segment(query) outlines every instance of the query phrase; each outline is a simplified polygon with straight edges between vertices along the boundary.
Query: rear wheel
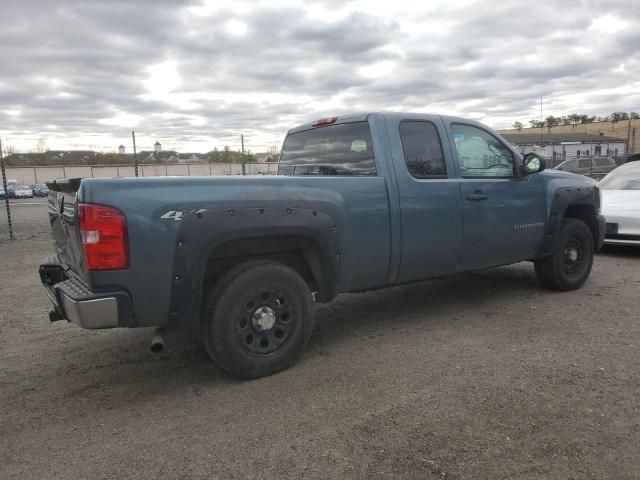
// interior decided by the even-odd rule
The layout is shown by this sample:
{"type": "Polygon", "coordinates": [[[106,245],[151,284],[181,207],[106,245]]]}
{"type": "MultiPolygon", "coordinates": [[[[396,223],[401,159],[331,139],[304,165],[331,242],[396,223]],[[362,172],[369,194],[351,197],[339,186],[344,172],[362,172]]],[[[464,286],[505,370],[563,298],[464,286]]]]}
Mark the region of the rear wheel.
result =
{"type": "Polygon", "coordinates": [[[266,261],[247,262],[232,269],[220,278],[208,296],[202,319],[202,331],[206,348],[216,363],[227,372],[240,378],[256,378],[273,374],[291,366],[303,351],[313,328],[313,303],[311,293],[306,283],[296,271],[281,263],[266,261]]]}
{"type": "Polygon", "coordinates": [[[594,244],[592,234],[589,228],[583,221],[573,218],[569,218],[564,220],[556,238],[554,251],[550,257],[535,262],[535,269],[538,280],[546,287],[556,290],[567,291],[579,288],[586,282],[592,268],[594,253],[594,244]]]}

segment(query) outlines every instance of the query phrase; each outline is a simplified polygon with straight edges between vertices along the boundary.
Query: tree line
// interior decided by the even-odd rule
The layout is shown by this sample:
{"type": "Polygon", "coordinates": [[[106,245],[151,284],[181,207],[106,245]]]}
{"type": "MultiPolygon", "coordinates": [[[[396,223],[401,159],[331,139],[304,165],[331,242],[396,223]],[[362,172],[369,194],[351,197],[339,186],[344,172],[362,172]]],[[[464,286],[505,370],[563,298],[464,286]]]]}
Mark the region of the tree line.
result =
{"type": "MultiPolygon", "coordinates": [[[[229,146],[224,146],[222,150],[215,148],[207,154],[208,160],[211,163],[242,163],[243,159],[242,151],[238,150],[231,150],[229,146]]],[[[246,150],[244,154],[244,163],[252,163],[256,162],[256,155],[250,150],[246,150]]]]}
{"type": "MultiPolygon", "coordinates": [[[[603,117],[601,116],[590,116],[583,114],[579,114],[575,113],[558,117],[551,115],[542,120],[531,119],[529,122],[531,128],[539,128],[546,127],[550,129],[552,127],[562,125],[571,125],[586,124],[596,122],[615,122],[632,119],[640,119],[640,113],[636,112],[614,112],[611,114],[603,117]]],[[[513,124],[513,128],[520,131],[524,126],[522,122],[516,120],[513,124]]]]}

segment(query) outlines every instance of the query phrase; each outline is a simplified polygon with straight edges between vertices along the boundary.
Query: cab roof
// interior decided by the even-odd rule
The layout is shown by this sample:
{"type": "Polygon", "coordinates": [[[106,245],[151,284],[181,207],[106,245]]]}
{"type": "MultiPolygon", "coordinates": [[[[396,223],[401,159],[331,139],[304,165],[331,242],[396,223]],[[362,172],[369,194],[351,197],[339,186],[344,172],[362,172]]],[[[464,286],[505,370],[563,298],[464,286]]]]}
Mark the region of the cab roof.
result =
{"type": "Polygon", "coordinates": [[[457,122],[471,124],[481,125],[479,122],[466,118],[454,116],[449,116],[430,113],[394,112],[377,112],[359,113],[350,114],[322,119],[317,119],[313,121],[293,127],[286,134],[290,134],[319,127],[321,125],[313,125],[320,120],[333,120],[328,123],[323,124],[322,126],[331,124],[332,125],[364,121],[368,120],[371,115],[382,115],[388,118],[394,118],[423,120],[432,119],[436,117],[441,118],[446,122],[457,122]]]}

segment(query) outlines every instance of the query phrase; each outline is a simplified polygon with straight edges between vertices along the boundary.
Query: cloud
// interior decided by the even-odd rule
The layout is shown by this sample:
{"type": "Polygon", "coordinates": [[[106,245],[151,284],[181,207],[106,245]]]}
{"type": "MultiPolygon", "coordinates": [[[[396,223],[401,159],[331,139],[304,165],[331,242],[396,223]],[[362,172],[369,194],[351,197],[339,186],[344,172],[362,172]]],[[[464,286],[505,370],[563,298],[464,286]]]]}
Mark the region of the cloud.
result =
{"type": "Polygon", "coordinates": [[[241,132],[252,150],[261,150],[281,142],[288,128],[312,119],[355,111],[406,110],[467,115],[499,128],[538,117],[538,99],[543,96],[546,116],[578,111],[593,114],[607,114],[616,110],[640,110],[640,30],[640,13],[635,0],[588,2],[545,0],[528,4],[516,1],[350,1],[214,1],[36,0],[10,1],[3,8],[3,27],[0,31],[0,135],[19,149],[29,149],[44,135],[51,148],[75,145],[80,137],[105,150],[129,143],[131,127],[137,130],[139,148],[149,148],[157,138],[167,147],[204,151],[225,145],[238,146],[241,132]]]}

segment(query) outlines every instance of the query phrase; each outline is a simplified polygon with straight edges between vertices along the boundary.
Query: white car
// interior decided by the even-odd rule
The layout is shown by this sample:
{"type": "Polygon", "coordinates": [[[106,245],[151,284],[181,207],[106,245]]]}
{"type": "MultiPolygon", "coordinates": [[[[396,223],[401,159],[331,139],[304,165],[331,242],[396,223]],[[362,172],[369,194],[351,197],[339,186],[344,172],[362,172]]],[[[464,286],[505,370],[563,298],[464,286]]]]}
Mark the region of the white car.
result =
{"type": "Polygon", "coordinates": [[[611,172],[599,182],[602,198],[602,212],[606,219],[606,233],[604,243],[609,244],[640,246],[640,162],[633,162],[622,165],[611,172]]]}
{"type": "Polygon", "coordinates": [[[30,187],[24,186],[15,186],[13,189],[13,197],[16,198],[32,198],[33,196],[33,191],[30,187]]]}

